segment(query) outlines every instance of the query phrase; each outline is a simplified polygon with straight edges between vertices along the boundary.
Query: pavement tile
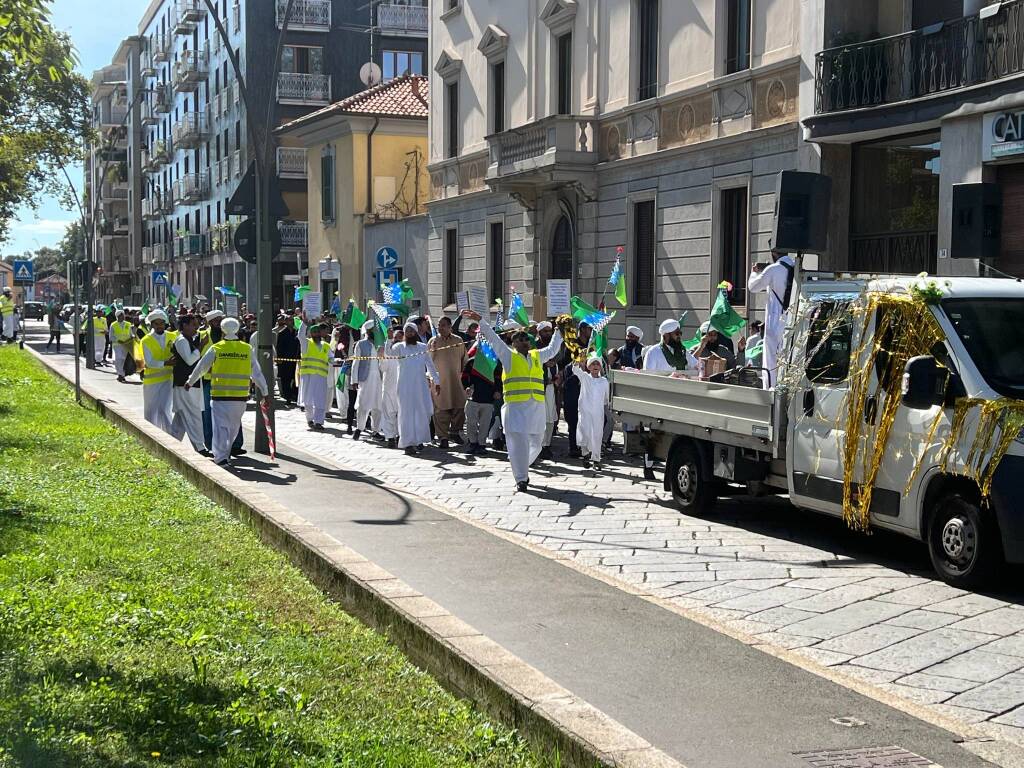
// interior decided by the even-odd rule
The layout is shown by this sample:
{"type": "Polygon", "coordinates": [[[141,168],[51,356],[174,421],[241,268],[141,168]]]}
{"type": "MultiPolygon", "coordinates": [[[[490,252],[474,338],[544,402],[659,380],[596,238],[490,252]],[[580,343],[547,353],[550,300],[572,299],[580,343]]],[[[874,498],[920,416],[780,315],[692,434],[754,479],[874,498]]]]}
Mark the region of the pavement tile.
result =
{"type": "Polygon", "coordinates": [[[1017,608],[1003,607],[959,621],[950,626],[956,629],[964,629],[997,635],[1006,636],[1024,630],[1024,610],[1017,608]]]}
{"type": "Polygon", "coordinates": [[[1018,634],[996,640],[983,646],[982,650],[1015,656],[1024,657],[1024,635],[1018,634]]]}
{"type": "Polygon", "coordinates": [[[752,590],[730,584],[717,584],[689,594],[691,598],[705,601],[709,604],[715,604],[754,593],[752,590]]]}
{"type": "Polygon", "coordinates": [[[1020,706],[993,719],[994,722],[1004,725],[1015,726],[1013,727],[1024,728],[1024,706],[1020,706]]]}
{"type": "Polygon", "coordinates": [[[990,636],[979,633],[941,628],[914,637],[870,654],[858,658],[857,664],[862,666],[909,673],[926,669],[945,660],[983,644],[990,636]]]}
{"type": "Polygon", "coordinates": [[[967,594],[937,603],[930,606],[930,610],[955,614],[962,616],[975,616],[982,613],[1004,607],[1007,603],[983,595],[973,594],[967,594]]]}
{"type": "Polygon", "coordinates": [[[915,628],[925,630],[937,629],[952,623],[957,620],[953,615],[924,610],[916,609],[884,621],[885,624],[915,628]]]}
{"type": "Polygon", "coordinates": [[[881,624],[876,624],[825,641],[814,647],[849,654],[853,656],[863,656],[914,636],[920,634],[920,630],[881,624]]]}
{"type": "Polygon", "coordinates": [[[940,703],[950,698],[953,694],[949,692],[932,689],[918,688],[892,683],[883,683],[878,686],[886,691],[897,695],[903,698],[923,704],[935,704],[940,703]]]}
{"type": "Polygon", "coordinates": [[[786,627],[787,634],[804,635],[821,639],[830,639],[881,622],[906,610],[904,606],[878,602],[877,600],[867,600],[844,607],[831,612],[817,615],[786,627]]]}
{"type": "Polygon", "coordinates": [[[916,607],[929,606],[942,601],[958,597],[967,593],[961,590],[937,581],[916,585],[890,593],[879,598],[884,601],[902,604],[916,607]]]}
{"type": "Polygon", "coordinates": [[[797,601],[813,593],[809,591],[793,587],[779,586],[760,591],[747,595],[734,598],[721,603],[720,607],[730,609],[740,610],[750,613],[758,612],[797,601]]]}
{"type": "Polygon", "coordinates": [[[813,638],[789,635],[781,632],[771,632],[755,636],[757,640],[763,643],[787,649],[793,649],[807,646],[817,642],[813,638]]]}
{"type": "Polygon", "coordinates": [[[853,658],[851,654],[840,653],[819,648],[820,647],[802,647],[794,650],[799,655],[823,666],[834,666],[842,664],[853,658]]]}
{"type": "Polygon", "coordinates": [[[726,624],[729,628],[746,634],[755,636],[766,632],[770,632],[773,628],[772,626],[758,622],[745,619],[738,619],[727,621],[726,624]]]}
{"type": "Polygon", "coordinates": [[[821,577],[819,578],[807,577],[791,580],[788,584],[792,586],[819,591],[824,591],[863,581],[863,577],[854,576],[852,577],[821,577]]]}
{"type": "Polygon", "coordinates": [[[930,708],[940,714],[951,718],[957,720],[971,724],[975,724],[983,722],[992,717],[992,713],[953,705],[946,703],[938,703],[930,705],[930,708]]]}
{"type": "Polygon", "coordinates": [[[861,583],[855,583],[818,593],[790,604],[790,607],[814,612],[825,613],[888,592],[885,588],[868,586],[861,583]]]}
{"type": "Polygon", "coordinates": [[[1015,672],[960,694],[949,701],[951,705],[960,706],[996,713],[1004,713],[1024,703],[1024,672],[1015,672]]]}
{"type": "Polygon", "coordinates": [[[874,685],[892,682],[901,676],[901,673],[891,672],[861,667],[851,663],[847,663],[836,668],[844,674],[874,685]]]}
{"type": "Polygon", "coordinates": [[[780,606],[752,614],[748,617],[752,620],[763,622],[778,627],[783,627],[817,615],[810,612],[791,608],[788,606],[780,606]]]}
{"type": "Polygon", "coordinates": [[[960,693],[975,687],[976,683],[972,681],[955,678],[939,676],[930,672],[919,672],[898,678],[897,682],[903,685],[945,691],[953,693],[960,693]]]}
{"type": "Polygon", "coordinates": [[[962,679],[979,683],[987,682],[1024,667],[1024,658],[993,653],[981,648],[977,648],[950,659],[928,669],[929,673],[942,676],[962,679]]]}

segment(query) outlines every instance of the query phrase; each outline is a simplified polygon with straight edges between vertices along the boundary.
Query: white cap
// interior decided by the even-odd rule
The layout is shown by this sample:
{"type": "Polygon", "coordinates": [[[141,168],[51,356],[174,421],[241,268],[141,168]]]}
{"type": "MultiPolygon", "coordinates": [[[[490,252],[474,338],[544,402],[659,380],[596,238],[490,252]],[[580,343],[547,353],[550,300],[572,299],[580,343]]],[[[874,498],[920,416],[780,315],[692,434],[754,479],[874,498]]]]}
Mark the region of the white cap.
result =
{"type": "Polygon", "coordinates": [[[224,312],[218,309],[216,309],[206,313],[204,317],[207,322],[211,321],[214,319],[226,317],[225,316],[224,312]]]}
{"type": "Polygon", "coordinates": [[[673,319],[667,319],[660,324],[659,329],[659,334],[663,336],[674,332],[680,329],[680,325],[678,321],[673,319]]]}
{"type": "Polygon", "coordinates": [[[594,362],[603,363],[602,358],[598,355],[594,354],[587,358],[587,367],[589,368],[590,364],[594,362]]]}
{"type": "Polygon", "coordinates": [[[553,327],[552,323],[548,321],[543,321],[538,323],[536,327],[537,331],[548,329],[552,329],[553,327]]]}
{"type": "Polygon", "coordinates": [[[712,329],[710,321],[706,321],[700,325],[699,331],[701,335],[707,334],[712,329]]]}
{"type": "Polygon", "coordinates": [[[363,331],[368,331],[373,329],[375,325],[375,321],[371,319],[366,321],[361,327],[363,331]]]}
{"type": "Polygon", "coordinates": [[[126,312],[122,309],[117,309],[115,312],[115,316],[118,317],[124,317],[125,313],[126,312]]]}
{"type": "Polygon", "coordinates": [[[418,334],[418,329],[415,323],[410,320],[404,325],[403,330],[406,331],[411,331],[418,334]]]}
{"type": "Polygon", "coordinates": [[[636,326],[628,326],[626,330],[627,336],[632,334],[638,337],[638,339],[642,340],[644,335],[642,329],[636,326]]]}
{"type": "Polygon", "coordinates": [[[151,323],[157,320],[161,320],[166,323],[168,322],[168,318],[166,313],[163,310],[157,309],[152,311],[147,315],[146,319],[147,323],[151,323]]]}
{"type": "Polygon", "coordinates": [[[5,286],[2,292],[5,293],[11,293],[12,291],[11,287],[7,286],[5,286]]]}
{"type": "Polygon", "coordinates": [[[222,321],[221,330],[225,338],[229,340],[237,338],[237,334],[240,327],[240,323],[236,318],[228,317],[222,321]]]}

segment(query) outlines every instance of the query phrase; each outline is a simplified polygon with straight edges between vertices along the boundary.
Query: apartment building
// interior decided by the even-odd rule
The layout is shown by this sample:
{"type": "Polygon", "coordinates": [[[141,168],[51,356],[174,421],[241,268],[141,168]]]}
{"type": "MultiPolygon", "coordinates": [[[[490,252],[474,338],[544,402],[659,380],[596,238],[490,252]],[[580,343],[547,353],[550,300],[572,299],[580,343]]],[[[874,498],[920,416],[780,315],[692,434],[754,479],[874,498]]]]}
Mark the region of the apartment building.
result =
{"type": "Polygon", "coordinates": [[[508,295],[511,282],[527,301],[545,294],[547,278],[571,279],[574,291],[591,302],[601,298],[619,246],[624,248],[629,307],[620,311],[615,322],[636,324],[652,335],[660,319],[687,311],[687,332],[705,319],[720,280],[735,284],[730,299],[742,314],[756,302],[744,289],[751,262],[768,261],[776,174],[783,169],[818,170],[818,156],[801,139],[801,0],[527,0],[514,5],[496,0],[438,0],[431,5],[430,303],[433,308],[452,306],[455,292],[471,284],[486,285],[495,297],[508,295]]]}
{"type": "MultiPolygon", "coordinates": [[[[286,0],[211,0],[216,18],[205,0],[152,0],[139,24],[139,34],[122,44],[113,66],[123,72],[117,105],[127,109],[126,148],[129,229],[138,225],[138,238],[126,245],[141,295],[163,298],[166,291],[153,283],[153,272],[167,272],[169,284],[180,286],[185,298],[201,295],[213,299],[216,286],[231,285],[255,302],[255,267],[241,260],[232,244],[237,220],[227,215],[227,204],[254,157],[251,130],[272,134],[274,128],[363,89],[358,70],[372,57],[392,77],[422,65],[426,47],[426,8],[411,2],[366,3],[361,0],[294,0],[285,35],[281,71],[275,81],[271,76],[278,35],[285,23],[286,0]],[[229,45],[237,54],[255,117],[247,115],[228,52],[229,45]],[[265,125],[271,102],[274,108],[273,124],[265,125]],[[227,44],[217,30],[218,20],[228,34],[227,44]]],[[[276,305],[290,305],[294,285],[308,279],[308,240],[305,157],[302,148],[283,144],[274,152],[279,183],[289,214],[281,223],[282,249],[273,264],[273,292],[276,305]]],[[[105,269],[100,293],[114,297],[122,286],[107,278],[105,269]]]]}

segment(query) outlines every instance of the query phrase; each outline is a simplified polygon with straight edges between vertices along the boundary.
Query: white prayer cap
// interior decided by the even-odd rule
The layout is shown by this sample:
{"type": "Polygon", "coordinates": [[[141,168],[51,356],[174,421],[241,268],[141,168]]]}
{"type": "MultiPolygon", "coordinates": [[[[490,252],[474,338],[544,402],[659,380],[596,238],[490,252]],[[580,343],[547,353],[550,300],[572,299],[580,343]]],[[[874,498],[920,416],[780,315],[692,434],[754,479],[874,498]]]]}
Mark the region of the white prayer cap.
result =
{"type": "Polygon", "coordinates": [[[371,319],[366,321],[361,327],[363,331],[367,331],[373,329],[375,325],[375,321],[371,319]]]}
{"type": "Polygon", "coordinates": [[[151,323],[156,320],[160,320],[167,324],[168,318],[166,313],[163,310],[157,309],[150,312],[146,317],[147,323],[151,323]]]}
{"type": "Polygon", "coordinates": [[[11,287],[7,286],[5,286],[2,291],[4,293],[12,293],[12,291],[11,287]]]}
{"type": "Polygon", "coordinates": [[[678,321],[673,319],[667,319],[660,324],[659,329],[659,334],[663,336],[674,332],[680,329],[680,325],[678,321]]]}
{"type": "Polygon", "coordinates": [[[222,321],[221,330],[225,338],[229,340],[237,338],[237,333],[240,327],[240,323],[236,318],[228,317],[222,321]]]}
{"type": "Polygon", "coordinates": [[[592,354],[587,360],[587,367],[589,368],[590,365],[595,362],[603,364],[603,360],[600,356],[596,354],[592,354]]]}
{"type": "Polygon", "coordinates": [[[543,321],[538,323],[536,327],[537,331],[548,329],[552,329],[553,327],[552,323],[548,321],[543,321]]]}
{"type": "Polygon", "coordinates": [[[211,321],[218,318],[222,318],[225,316],[224,312],[218,309],[216,309],[206,313],[204,317],[207,322],[211,321]]]}
{"type": "Polygon", "coordinates": [[[118,317],[124,317],[125,313],[126,312],[122,309],[117,309],[115,312],[115,316],[118,317]]]}
{"type": "Polygon", "coordinates": [[[710,321],[706,321],[702,323],[699,329],[701,335],[707,334],[712,329],[710,321]]]}
{"type": "Polygon", "coordinates": [[[636,326],[629,326],[626,330],[626,335],[635,335],[638,339],[642,340],[644,335],[642,329],[636,326]]]}
{"type": "Polygon", "coordinates": [[[410,331],[415,334],[418,334],[418,329],[415,323],[411,321],[407,321],[403,328],[406,333],[410,331]]]}

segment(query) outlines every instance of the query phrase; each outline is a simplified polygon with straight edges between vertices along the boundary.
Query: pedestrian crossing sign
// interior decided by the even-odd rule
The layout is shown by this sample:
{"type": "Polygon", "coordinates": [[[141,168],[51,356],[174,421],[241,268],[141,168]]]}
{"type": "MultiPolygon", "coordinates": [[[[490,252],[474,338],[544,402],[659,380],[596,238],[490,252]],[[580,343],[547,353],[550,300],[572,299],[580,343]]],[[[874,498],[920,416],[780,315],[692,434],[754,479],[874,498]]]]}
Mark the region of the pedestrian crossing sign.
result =
{"type": "Polygon", "coordinates": [[[34,284],[34,274],[33,263],[28,260],[15,260],[13,264],[14,280],[15,284],[25,284],[29,285],[34,284]]]}

